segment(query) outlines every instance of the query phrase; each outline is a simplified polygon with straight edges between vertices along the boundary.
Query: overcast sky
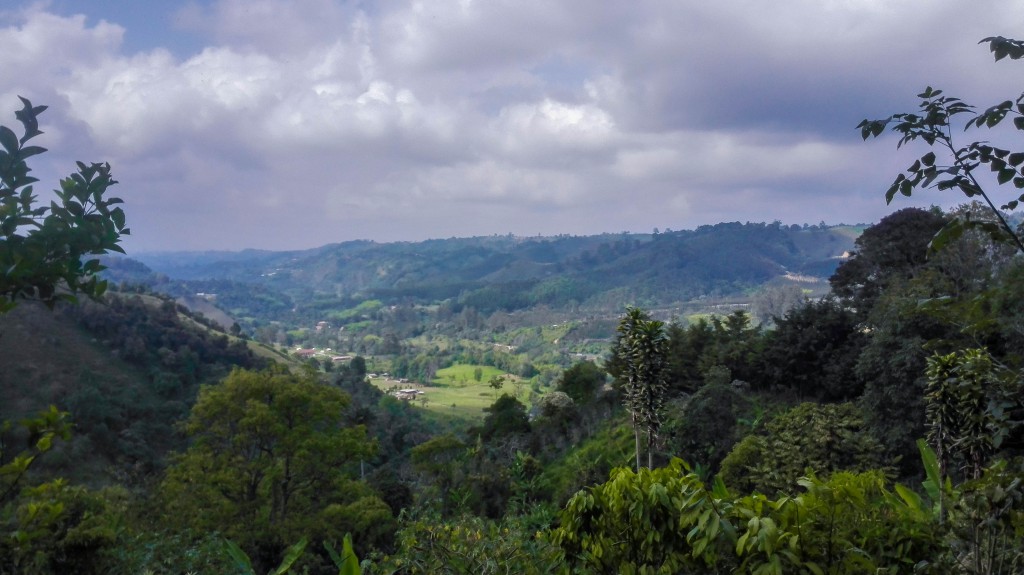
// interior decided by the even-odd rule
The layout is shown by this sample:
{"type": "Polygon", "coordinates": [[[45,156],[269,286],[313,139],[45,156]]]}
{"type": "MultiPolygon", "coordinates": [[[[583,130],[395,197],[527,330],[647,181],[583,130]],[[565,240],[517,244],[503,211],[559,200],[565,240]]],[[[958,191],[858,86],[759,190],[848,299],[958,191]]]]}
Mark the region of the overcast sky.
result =
{"type": "Polygon", "coordinates": [[[143,2],[138,0],[7,2],[0,7],[0,123],[14,127],[19,94],[51,107],[42,117],[40,144],[52,150],[33,163],[45,193],[80,160],[111,162],[133,234],[124,244],[131,251],[193,249],[304,248],[353,239],[406,240],[514,233],[524,236],[680,229],[724,221],[869,223],[902,206],[959,203],[958,196],[931,194],[885,206],[883,191],[921,148],[896,152],[894,139],[861,142],[857,122],[917,107],[915,95],[929,83],[984,107],[1021,94],[1024,63],[993,60],[979,39],[994,35],[1024,38],[1024,4],[1014,1],[787,0],[783,1],[597,0],[224,0],[143,2]]]}

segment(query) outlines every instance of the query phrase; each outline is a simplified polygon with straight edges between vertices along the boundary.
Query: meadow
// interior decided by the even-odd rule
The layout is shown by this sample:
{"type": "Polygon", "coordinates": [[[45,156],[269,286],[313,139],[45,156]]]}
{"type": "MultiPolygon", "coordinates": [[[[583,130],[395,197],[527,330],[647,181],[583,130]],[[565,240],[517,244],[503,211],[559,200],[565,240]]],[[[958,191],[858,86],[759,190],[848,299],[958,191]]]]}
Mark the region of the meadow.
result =
{"type": "Polygon", "coordinates": [[[491,405],[501,395],[506,393],[514,396],[522,402],[528,404],[529,387],[522,378],[512,375],[492,366],[465,364],[457,364],[437,371],[436,376],[429,385],[414,382],[402,383],[392,379],[376,378],[370,381],[384,392],[396,387],[403,389],[414,389],[424,392],[413,402],[427,410],[444,416],[472,422],[482,421],[486,414],[483,410],[491,405]],[[489,383],[494,377],[504,377],[505,381],[501,389],[496,391],[489,383]],[[481,371],[479,382],[475,376],[477,368],[481,371]]]}

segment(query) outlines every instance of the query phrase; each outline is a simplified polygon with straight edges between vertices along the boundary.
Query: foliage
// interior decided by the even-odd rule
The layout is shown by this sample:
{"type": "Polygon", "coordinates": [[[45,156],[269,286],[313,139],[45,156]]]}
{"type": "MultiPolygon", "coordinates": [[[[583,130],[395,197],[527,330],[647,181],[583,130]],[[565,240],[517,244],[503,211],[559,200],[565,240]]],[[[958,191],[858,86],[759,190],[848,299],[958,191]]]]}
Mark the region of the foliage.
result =
{"type": "Polygon", "coordinates": [[[196,324],[191,315],[171,301],[148,295],[107,293],[102,303],[88,302],[61,310],[61,314],[71,318],[88,336],[104,343],[112,355],[131,367],[124,381],[111,377],[106,370],[92,370],[88,365],[76,368],[77,379],[64,383],[65,390],[60,397],[61,405],[73,413],[77,429],[74,447],[90,444],[91,456],[106,462],[109,469],[136,475],[144,475],[162,469],[169,451],[184,448],[181,435],[174,430],[174,424],[186,417],[201,384],[215,382],[226,376],[233,367],[258,368],[266,365],[267,361],[259,358],[241,341],[196,324]]]}
{"type": "Polygon", "coordinates": [[[714,316],[710,320],[711,336],[710,342],[700,355],[699,364],[700,371],[705,377],[714,366],[723,366],[728,368],[732,378],[749,383],[754,383],[762,378],[762,365],[760,360],[764,343],[764,332],[752,325],[750,315],[740,309],[724,317],[714,316]]]}
{"type": "Polygon", "coordinates": [[[526,406],[508,394],[502,394],[492,405],[484,410],[487,414],[481,427],[478,432],[484,441],[491,441],[508,435],[528,433],[530,429],[530,423],[526,411],[526,406]]]}
{"type": "MultiPolygon", "coordinates": [[[[994,241],[1012,244],[1024,254],[1024,243],[1018,233],[1009,225],[1001,210],[1014,210],[1023,199],[1024,195],[1008,201],[998,208],[980,181],[976,171],[984,163],[995,175],[998,186],[1010,183],[1017,189],[1024,188],[1024,151],[1014,151],[993,146],[987,141],[975,141],[963,146],[955,142],[952,129],[954,115],[970,114],[963,129],[995,128],[1010,116],[1015,130],[1024,132],[1024,92],[1014,100],[1007,99],[976,114],[976,108],[958,98],[944,95],[942,91],[929,86],[917,97],[921,99],[918,113],[898,113],[881,120],[864,120],[858,125],[863,139],[880,136],[891,123],[890,129],[900,135],[897,147],[921,139],[931,148],[938,147],[949,163],[944,165],[934,151],[929,151],[914,162],[906,171],[910,175],[899,174],[884,195],[888,204],[897,193],[910,197],[915,189],[933,187],[940,190],[957,189],[969,198],[981,197],[990,209],[990,217],[977,219],[968,213],[948,223],[932,241],[932,248],[939,249],[968,230],[985,231],[994,241]]],[[[988,37],[980,42],[988,43],[997,61],[1007,56],[1013,59],[1020,59],[1019,42],[1001,37],[988,37]]]]}
{"type": "Polygon", "coordinates": [[[590,402],[594,399],[596,394],[604,385],[606,381],[606,375],[597,365],[590,361],[582,361],[574,364],[569,369],[565,370],[556,385],[559,391],[564,392],[578,404],[585,404],[590,402]]]}
{"type": "Polygon", "coordinates": [[[51,307],[59,300],[73,299],[75,292],[96,298],[106,290],[106,283],[96,276],[103,268],[98,259],[81,260],[86,256],[123,251],[119,244],[121,236],[129,234],[123,210],[115,205],[123,202],[117,197],[103,197],[109,187],[117,183],[111,176],[109,164],[77,162],[78,171],[60,182],[60,190],[54,190],[58,201],[39,207],[32,184],[39,180],[31,176],[26,160],[44,152],[45,148],[25,144],[42,133],[38,127],[38,117],[47,106],[33,106],[29,100],[20,97],[24,107],[15,113],[24,130],[20,138],[7,126],[0,127],[0,216],[0,313],[9,310],[19,298],[37,299],[51,307]]]}
{"type": "Polygon", "coordinates": [[[462,516],[445,521],[435,518],[406,518],[398,535],[398,549],[395,554],[368,568],[367,573],[415,575],[487,575],[510,574],[534,575],[562,573],[556,550],[545,540],[535,536],[536,530],[547,525],[547,513],[541,513],[539,517],[510,514],[500,522],[471,516],[462,516]]]}
{"type": "Polygon", "coordinates": [[[653,467],[654,446],[657,433],[660,427],[660,412],[665,396],[668,341],[665,334],[663,322],[652,320],[647,312],[635,307],[628,309],[626,314],[621,320],[617,331],[619,336],[613,347],[612,353],[624,368],[623,396],[626,408],[630,411],[636,439],[636,460],[637,470],[641,465],[640,431],[644,430],[647,440],[648,468],[653,467]]]}
{"type": "Polygon", "coordinates": [[[143,573],[154,575],[179,575],[183,573],[193,573],[197,575],[220,575],[231,572],[234,562],[225,551],[223,537],[217,532],[200,532],[159,529],[153,530],[125,529],[120,532],[115,544],[104,549],[101,554],[102,574],[107,575],[136,575],[143,573]]]}
{"type": "Polygon", "coordinates": [[[717,471],[721,462],[748,429],[739,420],[752,417],[755,410],[753,403],[729,384],[707,384],[686,400],[676,400],[668,404],[670,408],[677,403],[683,404],[674,409],[666,408],[664,431],[666,448],[670,455],[698,464],[711,471],[717,471]]]}
{"type": "Polygon", "coordinates": [[[713,492],[679,460],[674,460],[667,468],[634,470],[615,468],[606,483],[578,492],[567,504],[559,516],[559,524],[546,536],[562,550],[572,571],[590,569],[586,572],[634,574],[639,573],[677,573],[713,569],[730,544],[718,536],[722,531],[735,529],[729,522],[723,523],[720,505],[729,496],[721,486],[713,492]]]}
{"type": "Polygon", "coordinates": [[[0,440],[0,574],[47,572],[103,573],[99,558],[99,554],[114,546],[120,519],[124,512],[126,493],[118,488],[95,492],[60,479],[41,481],[28,473],[40,457],[52,450],[58,441],[69,439],[71,427],[67,414],[52,407],[35,417],[20,422],[27,447],[18,451],[15,447],[19,436],[9,422],[4,422],[0,440]]]}
{"type": "Polygon", "coordinates": [[[702,318],[684,327],[677,322],[670,323],[665,331],[669,340],[668,347],[668,362],[666,378],[671,395],[677,396],[684,393],[692,393],[698,390],[705,382],[704,378],[706,366],[700,361],[705,352],[713,348],[716,339],[714,329],[708,320],[702,318]]]}
{"type": "Polygon", "coordinates": [[[880,452],[880,444],[865,428],[863,417],[857,407],[851,403],[822,405],[811,403],[803,403],[778,417],[767,424],[764,435],[750,435],[743,439],[722,462],[721,477],[731,486],[744,492],[755,491],[771,494],[790,491],[796,486],[799,479],[808,473],[825,476],[837,471],[864,471],[884,468],[887,463],[880,452]]]}
{"type": "Polygon", "coordinates": [[[559,457],[545,464],[538,480],[544,492],[548,493],[551,501],[559,505],[563,504],[580,489],[606,480],[610,471],[617,467],[628,465],[634,458],[634,440],[630,424],[621,416],[606,419],[592,434],[574,445],[559,457]]]}
{"type": "Polygon", "coordinates": [[[928,564],[941,552],[941,533],[920,506],[920,498],[902,486],[896,486],[896,495],[887,490],[884,476],[876,471],[857,474],[837,473],[826,482],[811,476],[800,480],[804,493],[772,499],[759,494],[741,496],[730,492],[719,482],[710,488],[677,459],[666,468],[636,472],[623,468],[614,470],[607,483],[578,493],[561,512],[559,525],[546,535],[561,548],[573,573],[647,573],[652,574],[720,572],[771,574],[794,572],[817,574],[945,572],[928,564]]]}
{"type": "Polygon", "coordinates": [[[1024,531],[1024,461],[1017,459],[1013,461],[1000,460],[986,467],[980,476],[959,486],[957,495],[949,509],[948,526],[944,563],[953,571],[970,574],[1020,573],[1024,568],[1024,551],[1020,545],[1024,531]]]}
{"type": "Polygon", "coordinates": [[[343,542],[342,552],[339,554],[329,542],[324,541],[324,546],[332,560],[339,569],[338,575],[361,575],[362,572],[358,558],[355,553],[353,546],[351,534],[346,532],[343,542]]]}
{"type": "Polygon", "coordinates": [[[126,492],[118,487],[96,492],[57,479],[25,488],[17,500],[2,510],[0,524],[4,536],[0,541],[0,573],[79,573],[85,575],[99,575],[107,572],[100,555],[116,547],[118,530],[127,500],[126,492]]]}
{"type": "Polygon", "coordinates": [[[435,485],[437,497],[440,503],[440,512],[442,516],[447,516],[457,504],[454,498],[460,494],[453,491],[457,484],[463,481],[465,473],[462,465],[467,457],[467,445],[460,440],[452,433],[435,437],[411,449],[410,456],[412,463],[416,470],[430,478],[435,485]]]}
{"type": "Polygon", "coordinates": [[[826,298],[821,300],[808,302],[787,312],[784,317],[776,318],[775,329],[766,334],[762,358],[767,379],[773,387],[795,389],[799,398],[812,398],[826,401],[849,400],[861,395],[862,386],[854,371],[854,366],[867,338],[861,329],[856,315],[833,298],[826,298]]]}
{"type": "Polygon", "coordinates": [[[946,221],[940,214],[915,208],[904,208],[886,216],[876,224],[866,229],[856,241],[856,249],[851,257],[843,262],[836,270],[830,281],[833,293],[855,309],[862,317],[866,315],[883,292],[895,281],[911,279],[916,276],[927,261],[927,246],[932,237],[945,225],[946,221]]]}
{"type": "MultiPolygon", "coordinates": [[[[225,548],[228,554],[234,562],[234,567],[244,575],[258,575],[252,564],[251,560],[239,546],[230,540],[224,540],[225,548]]],[[[290,547],[285,551],[283,560],[278,567],[268,571],[268,575],[283,575],[289,572],[292,566],[299,558],[305,550],[308,542],[305,538],[290,547]]]]}
{"type": "Polygon", "coordinates": [[[1000,447],[1011,431],[1010,413],[1021,409],[1020,397],[1021,387],[1017,374],[997,364],[989,353],[982,349],[967,349],[944,355],[935,355],[928,359],[927,375],[928,381],[925,398],[929,441],[935,447],[943,475],[947,473],[948,463],[958,463],[966,478],[978,479],[989,457],[1000,447]]]}
{"type": "MultiPolygon", "coordinates": [[[[383,502],[364,510],[366,498],[375,498],[367,489],[351,479],[360,458],[371,456],[373,447],[362,426],[346,427],[342,417],[349,398],[338,390],[277,369],[258,372],[235,370],[219,386],[203,388],[184,429],[193,439],[193,445],[170,466],[161,490],[168,503],[168,521],[196,528],[220,531],[246,549],[259,569],[266,570],[288,543],[303,537],[322,540],[339,538],[362,520],[361,516],[382,508],[388,518],[391,512],[383,502]]],[[[381,517],[375,516],[370,526],[382,525],[381,517]]]]}
{"type": "Polygon", "coordinates": [[[25,433],[26,447],[18,451],[13,444],[16,440],[12,423],[5,420],[0,427],[0,506],[7,505],[19,494],[21,483],[33,465],[38,461],[39,457],[52,449],[56,440],[67,440],[71,434],[71,424],[68,420],[68,414],[51,405],[48,409],[40,413],[34,418],[26,419],[20,422],[25,433]]]}

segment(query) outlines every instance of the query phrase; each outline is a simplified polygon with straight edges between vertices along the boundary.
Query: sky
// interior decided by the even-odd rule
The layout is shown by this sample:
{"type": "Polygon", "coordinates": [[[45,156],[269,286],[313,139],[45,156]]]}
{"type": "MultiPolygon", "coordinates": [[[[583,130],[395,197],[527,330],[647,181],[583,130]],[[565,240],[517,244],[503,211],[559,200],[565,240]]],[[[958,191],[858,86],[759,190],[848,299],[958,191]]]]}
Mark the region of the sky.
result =
{"type": "Polygon", "coordinates": [[[983,108],[1020,95],[1024,63],[994,60],[979,40],[989,36],[1024,37],[1024,4],[1008,0],[783,0],[601,0],[108,0],[6,1],[0,7],[0,123],[14,127],[19,94],[45,106],[38,143],[51,151],[31,160],[41,199],[80,161],[111,163],[132,232],[122,244],[128,251],[298,249],[357,239],[397,241],[504,234],[525,236],[684,229],[726,221],[828,224],[873,222],[902,206],[956,205],[963,200],[951,192],[928,192],[885,205],[884,190],[925,149],[911,145],[897,152],[893,136],[862,142],[858,122],[917,108],[916,94],[929,84],[983,108]]]}

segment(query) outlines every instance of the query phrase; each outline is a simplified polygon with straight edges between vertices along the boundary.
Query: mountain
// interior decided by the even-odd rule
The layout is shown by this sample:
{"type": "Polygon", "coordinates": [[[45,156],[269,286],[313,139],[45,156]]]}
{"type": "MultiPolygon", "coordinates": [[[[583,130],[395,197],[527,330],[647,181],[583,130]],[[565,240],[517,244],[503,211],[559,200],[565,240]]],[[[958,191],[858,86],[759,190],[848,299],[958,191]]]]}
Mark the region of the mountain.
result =
{"type": "MultiPolygon", "coordinates": [[[[184,447],[183,437],[175,431],[175,423],[186,416],[201,385],[218,382],[235,367],[258,368],[269,364],[270,349],[229,336],[201,317],[194,316],[170,299],[142,294],[109,293],[100,301],[83,300],[78,305],[62,304],[52,311],[35,302],[22,302],[10,312],[0,315],[0,342],[4,347],[3,367],[0,371],[0,421],[15,421],[34,415],[51,404],[71,413],[74,426],[72,440],[61,443],[56,456],[45,458],[50,469],[95,484],[114,478],[140,480],[163,466],[167,452],[184,447]]],[[[273,359],[288,361],[279,355],[273,359]]]]}
{"type": "Polygon", "coordinates": [[[134,258],[152,270],[152,277],[170,278],[157,288],[177,296],[198,292],[217,294],[219,307],[235,313],[279,320],[306,309],[372,299],[390,303],[408,302],[425,303],[453,300],[484,313],[519,310],[538,305],[597,310],[620,309],[626,302],[663,306],[709,296],[722,297],[746,294],[769,282],[799,278],[824,292],[824,281],[833,273],[843,254],[851,250],[860,228],[732,222],[653,234],[605,234],[593,236],[518,237],[498,236],[390,243],[353,241],[302,251],[187,252],[134,254],[134,258]]]}

